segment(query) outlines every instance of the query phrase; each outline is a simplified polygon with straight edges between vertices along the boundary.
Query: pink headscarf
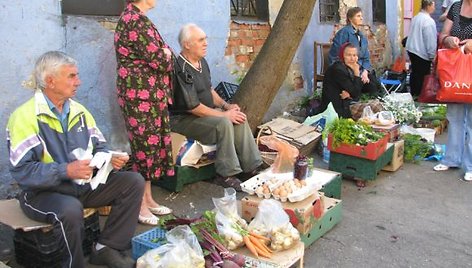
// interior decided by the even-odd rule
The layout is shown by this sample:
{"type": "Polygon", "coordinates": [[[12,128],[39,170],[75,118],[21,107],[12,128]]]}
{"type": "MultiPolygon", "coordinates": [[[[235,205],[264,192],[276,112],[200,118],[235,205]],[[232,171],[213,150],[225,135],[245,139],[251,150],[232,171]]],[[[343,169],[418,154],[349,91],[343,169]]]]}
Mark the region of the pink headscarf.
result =
{"type": "Polygon", "coordinates": [[[346,42],[342,44],[340,48],[338,56],[340,61],[344,63],[344,51],[347,46],[351,44],[352,43],[346,42]]]}

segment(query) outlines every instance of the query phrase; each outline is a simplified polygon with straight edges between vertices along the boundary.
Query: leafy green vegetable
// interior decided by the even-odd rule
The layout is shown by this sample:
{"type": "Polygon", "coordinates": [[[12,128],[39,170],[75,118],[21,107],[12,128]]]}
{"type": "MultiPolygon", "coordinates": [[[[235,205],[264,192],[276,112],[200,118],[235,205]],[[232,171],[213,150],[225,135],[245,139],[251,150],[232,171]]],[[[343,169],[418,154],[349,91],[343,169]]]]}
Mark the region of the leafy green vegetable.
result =
{"type": "Polygon", "coordinates": [[[351,119],[347,119],[341,118],[336,120],[329,126],[328,131],[332,135],[333,139],[333,148],[339,147],[339,145],[343,143],[347,144],[360,145],[364,146],[369,143],[377,141],[382,138],[384,134],[378,133],[373,131],[372,127],[364,123],[360,122],[356,122],[351,119]]]}
{"type": "Polygon", "coordinates": [[[433,143],[429,142],[424,139],[419,135],[409,134],[403,135],[404,143],[404,161],[409,162],[417,163],[421,160],[430,155],[433,148],[433,143]]]}

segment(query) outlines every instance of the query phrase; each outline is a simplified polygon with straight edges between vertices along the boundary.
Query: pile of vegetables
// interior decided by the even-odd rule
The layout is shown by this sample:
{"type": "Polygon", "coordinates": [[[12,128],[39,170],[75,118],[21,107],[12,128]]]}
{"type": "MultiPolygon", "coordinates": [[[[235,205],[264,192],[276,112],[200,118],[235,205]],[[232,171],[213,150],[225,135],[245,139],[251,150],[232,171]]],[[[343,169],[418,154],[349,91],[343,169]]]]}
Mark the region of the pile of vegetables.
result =
{"type": "Polygon", "coordinates": [[[412,162],[416,163],[432,154],[433,148],[433,143],[426,140],[419,135],[413,134],[403,134],[404,144],[404,160],[407,162],[412,162]]]}
{"type": "Polygon", "coordinates": [[[374,142],[380,140],[383,136],[383,134],[373,131],[372,127],[365,123],[361,122],[356,122],[350,118],[348,119],[341,118],[335,120],[328,128],[328,133],[332,135],[333,141],[333,147],[336,148],[341,144],[350,144],[364,146],[369,143],[374,142]]]}

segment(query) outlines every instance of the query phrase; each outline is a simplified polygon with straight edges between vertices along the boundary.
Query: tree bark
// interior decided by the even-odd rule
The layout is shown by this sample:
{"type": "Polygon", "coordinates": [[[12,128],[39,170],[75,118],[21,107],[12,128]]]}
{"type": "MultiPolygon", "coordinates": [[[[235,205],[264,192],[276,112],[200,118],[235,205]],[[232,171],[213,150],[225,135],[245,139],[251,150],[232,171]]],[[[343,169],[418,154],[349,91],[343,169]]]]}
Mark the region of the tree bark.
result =
{"type": "Polygon", "coordinates": [[[238,104],[246,114],[253,133],[262,121],[263,117],[269,108],[274,98],[278,92],[286,76],[292,61],[311,18],[316,0],[284,0],[271,32],[263,46],[255,61],[242,81],[239,89],[235,94],[233,102],[238,104]]]}

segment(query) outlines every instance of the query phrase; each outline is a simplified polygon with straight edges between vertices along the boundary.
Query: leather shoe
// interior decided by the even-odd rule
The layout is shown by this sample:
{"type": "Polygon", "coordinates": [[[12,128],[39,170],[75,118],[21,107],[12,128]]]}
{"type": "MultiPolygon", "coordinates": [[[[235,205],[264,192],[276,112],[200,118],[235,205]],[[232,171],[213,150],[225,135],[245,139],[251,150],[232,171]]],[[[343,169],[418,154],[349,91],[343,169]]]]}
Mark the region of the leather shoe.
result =
{"type": "Polygon", "coordinates": [[[225,188],[231,187],[235,189],[236,191],[240,192],[242,191],[241,186],[240,187],[241,182],[237,177],[233,176],[224,177],[220,175],[217,174],[214,180],[214,183],[218,185],[222,186],[225,188]]]}
{"type": "Polygon", "coordinates": [[[89,263],[96,265],[104,265],[111,268],[131,268],[135,267],[135,261],[122,255],[119,251],[111,248],[107,246],[97,251],[94,244],[92,247],[92,251],[89,258],[89,263]]]}

